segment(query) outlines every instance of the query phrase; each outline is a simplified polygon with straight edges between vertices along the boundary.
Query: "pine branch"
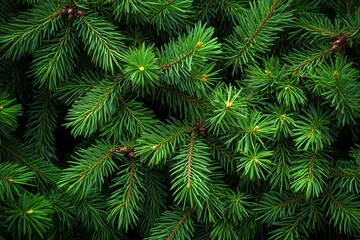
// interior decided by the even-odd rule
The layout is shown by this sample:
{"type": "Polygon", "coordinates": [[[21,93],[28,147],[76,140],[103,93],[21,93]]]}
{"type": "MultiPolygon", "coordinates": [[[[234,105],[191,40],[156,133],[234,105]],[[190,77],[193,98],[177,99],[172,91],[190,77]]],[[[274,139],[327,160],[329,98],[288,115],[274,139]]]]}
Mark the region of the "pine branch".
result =
{"type": "Polygon", "coordinates": [[[0,163],[0,200],[5,202],[8,201],[12,201],[20,196],[26,192],[25,186],[33,186],[32,182],[34,182],[35,178],[34,172],[30,172],[29,169],[24,166],[21,166],[15,163],[0,163]]]}
{"type": "Polygon", "coordinates": [[[172,185],[170,189],[174,191],[174,201],[178,204],[182,204],[184,209],[188,205],[192,208],[197,207],[201,209],[203,208],[203,201],[209,197],[210,191],[210,178],[211,174],[210,167],[210,155],[207,146],[201,141],[196,138],[196,136],[192,136],[189,145],[180,149],[178,154],[172,159],[174,162],[170,167],[171,176],[174,176],[172,182],[171,180],[172,185]]]}
{"type": "Polygon", "coordinates": [[[140,24],[149,23],[149,12],[152,6],[155,5],[159,5],[155,2],[157,1],[152,1],[146,2],[138,0],[127,1],[117,0],[113,0],[110,2],[113,2],[112,9],[113,7],[113,13],[116,19],[120,21],[124,19],[129,24],[133,22],[140,24]]]}
{"type": "Polygon", "coordinates": [[[318,67],[316,74],[310,74],[313,81],[310,85],[314,92],[318,95],[324,97],[324,102],[330,105],[334,110],[332,114],[336,117],[339,126],[343,126],[346,124],[351,124],[355,123],[356,119],[360,114],[360,104],[358,100],[360,96],[360,88],[356,80],[360,78],[360,72],[356,69],[351,67],[351,64],[347,63],[345,58],[341,57],[335,57],[335,61],[330,58],[330,64],[325,63],[318,67]]]}
{"type": "Polygon", "coordinates": [[[54,133],[57,126],[58,111],[56,110],[58,106],[54,100],[50,91],[45,89],[38,90],[34,100],[29,105],[29,111],[27,112],[28,118],[28,122],[26,126],[26,130],[24,136],[28,145],[33,148],[38,155],[45,158],[47,160],[57,160],[55,145],[55,140],[54,133]]]}
{"type": "Polygon", "coordinates": [[[307,200],[311,197],[318,197],[322,191],[323,187],[326,185],[325,181],[329,176],[328,170],[329,168],[329,157],[320,153],[316,151],[313,152],[309,151],[307,152],[303,152],[296,154],[291,168],[293,182],[291,184],[292,189],[296,192],[305,190],[306,200],[307,200]]]}
{"type": "Polygon", "coordinates": [[[306,151],[310,148],[312,151],[322,150],[325,146],[329,146],[334,140],[335,133],[334,132],[335,130],[330,128],[329,124],[331,123],[328,113],[323,113],[320,109],[315,107],[311,105],[308,113],[306,111],[304,116],[301,115],[294,130],[293,136],[294,138],[295,146],[299,149],[306,151]]]}
{"type": "Polygon", "coordinates": [[[221,84],[216,87],[213,92],[209,97],[210,102],[211,106],[211,114],[209,114],[208,122],[209,130],[217,135],[221,133],[226,132],[233,129],[237,124],[237,119],[242,119],[246,118],[248,114],[247,109],[247,104],[244,98],[241,94],[242,89],[238,89],[235,87],[230,85],[228,86],[221,84]]]}
{"type": "Polygon", "coordinates": [[[88,91],[86,95],[75,101],[66,118],[69,122],[64,125],[67,127],[72,127],[71,132],[75,137],[79,135],[89,136],[95,132],[98,128],[100,124],[101,125],[108,122],[113,114],[117,108],[119,104],[118,100],[120,88],[120,80],[116,79],[113,81],[107,80],[109,79],[104,79],[99,85],[95,87],[88,91]]]}
{"type": "Polygon", "coordinates": [[[175,85],[179,84],[180,77],[188,77],[193,68],[197,67],[197,66],[202,68],[206,62],[213,61],[221,55],[220,45],[217,41],[217,38],[213,38],[214,32],[214,28],[206,28],[206,25],[199,23],[191,29],[187,29],[187,36],[179,36],[177,41],[171,41],[162,48],[158,53],[159,67],[168,77],[162,79],[170,84],[175,85]]]}
{"type": "Polygon", "coordinates": [[[149,5],[149,17],[150,21],[157,29],[159,33],[166,31],[170,35],[176,35],[180,31],[186,26],[191,25],[191,20],[193,12],[191,8],[192,2],[191,0],[178,1],[170,0],[166,1],[162,0],[155,3],[157,4],[149,5]]]}
{"type": "Polygon", "coordinates": [[[153,166],[162,163],[164,163],[173,156],[173,154],[179,146],[184,144],[188,138],[188,135],[192,132],[193,128],[189,126],[178,121],[173,121],[166,125],[164,124],[158,125],[154,131],[150,132],[146,132],[137,140],[136,149],[137,153],[141,156],[141,162],[147,162],[149,166],[153,166]]]}
{"type": "Polygon", "coordinates": [[[327,209],[326,216],[330,217],[330,222],[341,232],[339,233],[359,234],[360,224],[360,211],[356,195],[349,195],[343,192],[340,192],[336,194],[331,193],[326,187],[323,190],[325,194],[323,198],[324,209],[327,209]]]}
{"type": "Polygon", "coordinates": [[[126,80],[130,81],[132,86],[134,90],[139,91],[141,95],[149,94],[158,84],[160,72],[161,67],[156,66],[157,59],[153,51],[153,46],[145,47],[145,44],[142,44],[140,48],[132,49],[124,56],[124,60],[126,60],[127,64],[124,70],[126,80]]]}
{"type": "Polygon", "coordinates": [[[287,217],[294,215],[295,210],[304,199],[305,201],[305,195],[295,196],[291,193],[284,190],[281,194],[275,191],[270,191],[265,193],[256,206],[254,210],[258,215],[257,219],[269,223],[267,224],[272,224],[278,220],[287,217]]]}
{"type": "Polygon", "coordinates": [[[211,230],[210,237],[211,240],[224,240],[229,239],[240,240],[240,237],[237,232],[235,226],[225,218],[221,219],[219,219],[214,225],[211,230]]]}
{"type": "Polygon", "coordinates": [[[124,44],[122,43],[123,37],[119,32],[115,30],[115,26],[94,14],[88,14],[85,16],[81,16],[74,26],[79,36],[82,40],[84,44],[85,49],[88,55],[92,57],[92,62],[98,66],[106,72],[114,74],[116,70],[122,69],[120,63],[122,59],[122,52],[124,52],[124,44]]]}
{"type": "Polygon", "coordinates": [[[257,57],[257,54],[262,53],[266,53],[277,37],[278,39],[277,33],[283,30],[285,25],[289,23],[292,19],[292,13],[284,11],[288,8],[289,3],[286,1],[275,0],[271,6],[271,1],[257,1],[254,5],[250,4],[250,9],[240,16],[239,23],[234,30],[234,33],[226,39],[225,47],[227,58],[226,56],[227,61],[226,66],[233,65],[233,74],[236,73],[239,68],[242,72],[243,65],[254,62],[257,57]]]}
{"type": "Polygon", "coordinates": [[[153,227],[157,220],[166,209],[167,189],[165,185],[166,181],[165,177],[159,172],[157,172],[147,167],[144,176],[144,186],[146,186],[146,190],[144,194],[144,200],[145,198],[142,215],[139,221],[140,224],[141,234],[144,237],[148,237],[150,233],[150,229],[153,227]]]}
{"type": "Polygon", "coordinates": [[[236,152],[241,152],[247,154],[258,142],[264,147],[264,139],[271,139],[276,129],[273,126],[273,122],[268,118],[263,116],[260,112],[256,111],[251,111],[248,115],[246,119],[237,119],[236,121],[237,125],[237,129],[233,130],[234,131],[228,133],[223,137],[226,141],[228,148],[230,148],[230,146],[234,146],[236,152]]]}
{"type": "Polygon", "coordinates": [[[26,239],[31,239],[35,237],[43,238],[47,231],[53,226],[51,216],[53,214],[53,210],[50,204],[44,197],[39,194],[35,195],[31,195],[28,193],[24,193],[18,201],[17,203],[13,203],[8,205],[5,210],[5,223],[9,226],[8,230],[12,233],[13,237],[19,239],[28,238],[26,239]]]}
{"type": "Polygon", "coordinates": [[[113,155],[122,148],[120,147],[115,147],[107,142],[97,141],[97,143],[86,149],[79,149],[73,156],[74,161],[69,161],[72,165],[64,170],[61,178],[58,183],[58,188],[63,188],[69,194],[79,200],[87,196],[91,192],[93,188],[102,188],[106,177],[112,174],[117,168],[117,166],[113,159],[113,155]]]}
{"type": "Polygon", "coordinates": [[[60,21],[61,11],[55,3],[51,1],[47,1],[30,10],[27,12],[22,12],[19,16],[8,23],[6,27],[1,28],[0,41],[3,44],[1,48],[6,50],[4,57],[17,60],[27,53],[31,53],[35,51],[39,45],[40,41],[45,38],[49,38],[60,29],[60,21]]]}
{"type": "Polygon", "coordinates": [[[125,229],[125,233],[128,231],[129,227],[134,228],[139,220],[139,210],[141,212],[144,201],[144,194],[142,193],[144,189],[143,182],[143,174],[142,170],[139,165],[134,159],[130,157],[130,162],[127,162],[121,166],[120,165],[120,170],[117,175],[113,180],[114,184],[111,186],[113,191],[108,199],[108,205],[110,209],[109,214],[107,218],[117,229],[125,229]]]}
{"type": "Polygon", "coordinates": [[[74,76],[74,78],[63,84],[60,88],[56,89],[56,91],[54,94],[59,100],[64,102],[67,105],[71,106],[74,102],[74,101],[83,96],[92,89],[97,87],[99,85],[99,81],[104,77],[97,72],[92,72],[88,71],[81,74],[83,75],[78,76],[74,76]]]}
{"type": "Polygon", "coordinates": [[[300,214],[298,216],[285,218],[286,219],[282,219],[273,225],[278,227],[277,228],[271,232],[270,231],[271,237],[268,239],[275,240],[282,240],[303,239],[307,239],[307,238],[310,234],[308,227],[304,224],[304,216],[300,214]]]}
{"type": "Polygon", "coordinates": [[[47,161],[37,156],[33,151],[35,149],[32,149],[13,138],[5,140],[7,141],[2,140],[0,143],[0,157],[9,161],[17,161],[22,165],[27,167],[36,174],[37,179],[36,180],[37,186],[44,190],[48,189],[50,185],[54,185],[57,181],[59,175],[59,169],[47,161]]]}
{"type": "Polygon", "coordinates": [[[19,104],[15,104],[13,103],[17,100],[15,99],[9,99],[9,95],[8,94],[4,92],[0,92],[0,136],[9,137],[11,132],[15,130],[16,130],[17,126],[18,126],[16,118],[22,115],[22,106],[19,104]]]}
{"type": "Polygon", "coordinates": [[[55,89],[60,86],[64,82],[66,82],[73,72],[75,67],[75,60],[76,48],[78,44],[78,40],[74,32],[68,24],[65,29],[63,29],[61,34],[57,34],[57,36],[53,39],[44,43],[39,49],[34,52],[34,59],[31,66],[32,70],[32,74],[36,79],[36,84],[40,86],[45,86],[50,89],[55,89]]]}
{"type": "Polygon", "coordinates": [[[331,48],[329,48],[329,46],[322,45],[316,48],[312,47],[304,48],[301,50],[296,50],[291,54],[285,57],[286,61],[288,62],[291,67],[290,68],[294,73],[295,74],[301,74],[304,72],[312,72],[312,68],[313,69],[317,66],[324,61],[325,58],[329,56],[332,52],[331,48]]]}
{"type": "Polygon", "coordinates": [[[192,208],[187,208],[184,212],[181,208],[174,206],[170,210],[166,210],[158,220],[154,227],[150,231],[150,237],[146,238],[146,240],[166,239],[167,240],[191,240],[194,232],[195,232],[195,225],[192,219],[191,220],[191,216],[192,208]]]}
{"type": "Polygon", "coordinates": [[[271,156],[273,155],[273,151],[266,151],[262,149],[260,151],[260,146],[256,143],[249,151],[248,153],[240,155],[237,166],[237,172],[240,173],[242,172],[241,177],[247,176],[250,180],[261,179],[265,179],[267,174],[273,164],[270,157],[271,156]]]}
{"type": "MultiPolygon", "coordinates": [[[[75,205],[77,206],[76,211],[77,209],[76,217],[81,225],[82,229],[81,230],[85,229],[91,233],[93,233],[88,237],[91,239],[119,239],[123,238],[122,233],[112,227],[107,221],[108,212],[107,211],[106,200],[105,202],[106,196],[102,195],[97,188],[94,188],[90,194],[75,205]]],[[[79,236],[83,238],[83,235],[79,236]]]]}
{"type": "Polygon", "coordinates": [[[125,99],[127,100],[121,98],[121,102],[120,107],[117,114],[111,120],[111,121],[101,128],[102,133],[101,136],[111,139],[116,142],[128,140],[131,141],[136,139],[142,135],[145,130],[150,131],[155,129],[160,122],[156,119],[155,119],[153,111],[143,106],[142,102],[134,99],[125,99]]]}

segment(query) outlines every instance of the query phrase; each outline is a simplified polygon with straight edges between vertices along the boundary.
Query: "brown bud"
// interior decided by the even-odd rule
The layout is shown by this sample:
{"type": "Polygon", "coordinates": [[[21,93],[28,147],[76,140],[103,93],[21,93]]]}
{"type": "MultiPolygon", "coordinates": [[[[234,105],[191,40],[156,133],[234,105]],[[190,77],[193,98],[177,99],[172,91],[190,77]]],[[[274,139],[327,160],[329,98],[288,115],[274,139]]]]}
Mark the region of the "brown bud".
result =
{"type": "Polygon", "coordinates": [[[205,127],[201,127],[200,126],[199,131],[201,135],[205,135],[207,130],[205,127]]]}
{"type": "Polygon", "coordinates": [[[8,177],[7,181],[10,185],[11,184],[13,183],[13,179],[9,178],[8,177]]]}
{"type": "Polygon", "coordinates": [[[198,42],[196,46],[197,48],[201,48],[203,44],[202,42],[198,42]]]}
{"type": "Polygon", "coordinates": [[[207,77],[205,73],[202,77],[201,75],[201,81],[206,82],[207,80],[207,78],[205,77],[207,77]]]}
{"type": "Polygon", "coordinates": [[[77,8],[76,15],[80,16],[84,16],[84,12],[80,9],[78,9],[77,8]]]}
{"type": "Polygon", "coordinates": [[[331,49],[331,51],[333,51],[337,50],[338,46],[339,45],[334,44],[331,49]]]}
{"type": "Polygon", "coordinates": [[[155,150],[161,145],[157,144],[153,146],[152,145],[152,150],[155,150]]]}
{"type": "Polygon", "coordinates": [[[0,110],[1,110],[5,107],[2,106],[0,106],[0,110]]]}
{"type": "Polygon", "coordinates": [[[131,151],[128,153],[128,157],[131,159],[133,159],[135,155],[133,151],[131,151]]]}
{"type": "Polygon", "coordinates": [[[226,101],[225,105],[226,109],[228,109],[232,108],[233,104],[231,102],[227,101],[226,101]]]}
{"type": "Polygon", "coordinates": [[[124,146],[125,147],[121,147],[117,152],[124,154],[126,154],[128,151],[128,147],[124,146]]]}
{"type": "Polygon", "coordinates": [[[339,45],[342,41],[342,39],[339,39],[335,41],[334,44],[339,45]]]}
{"type": "Polygon", "coordinates": [[[69,14],[68,17],[68,21],[72,21],[74,17],[74,14],[69,14]]]}
{"type": "Polygon", "coordinates": [[[68,8],[67,13],[69,14],[73,13],[74,8],[73,10],[73,8],[68,8]]]}

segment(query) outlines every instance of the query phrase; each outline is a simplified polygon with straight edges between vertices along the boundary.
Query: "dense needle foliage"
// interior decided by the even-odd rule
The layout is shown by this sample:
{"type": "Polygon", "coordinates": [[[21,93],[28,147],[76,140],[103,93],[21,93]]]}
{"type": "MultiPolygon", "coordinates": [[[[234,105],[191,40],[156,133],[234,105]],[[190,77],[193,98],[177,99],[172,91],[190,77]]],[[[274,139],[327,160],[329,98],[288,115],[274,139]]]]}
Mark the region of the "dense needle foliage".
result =
{"type": "Polygon", "coordinates": [[[52,0],[0,0],[0,239],[147,239],[207,240],[288,239],[360,239],[360,233],[360,4],[358,0],[52,0]]]}

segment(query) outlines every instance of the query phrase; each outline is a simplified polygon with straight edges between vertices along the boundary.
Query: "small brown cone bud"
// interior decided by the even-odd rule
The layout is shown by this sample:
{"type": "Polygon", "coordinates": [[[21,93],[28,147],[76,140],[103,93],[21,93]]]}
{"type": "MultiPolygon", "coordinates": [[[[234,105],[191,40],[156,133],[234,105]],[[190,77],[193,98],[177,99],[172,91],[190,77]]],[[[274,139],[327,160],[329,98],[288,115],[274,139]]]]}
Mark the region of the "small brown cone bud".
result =
{"type": "Polygon", "coordinates": [[[226,101],[225,105],[226,109],[228,109],[232,108],[233,104],[231,102],[227,101],[226,101]]]}
{"type": "Polygon", "coordinates": [[[128,152],[128,148],[126,147],[122,147],[117,151],[123,154],[127,153],[128,152]]]}
{"type": "Polygon", "coordinates": [[[338,46],[338,44],[337,46],[336,44],[332,46],[331,51],[333,51],[337,50],[338,46]]]}
{"type": "Polygon", "coordinates": [[[156,150],[159,146],[159,144],[152,146],[152,150],[156,150]]]}
{"type": "Polygon", "coordinates": [[[333,75],[336,79],[338,76],[338,72],[335,70],[333,74],[333,75]]]}
{"type": "Polygon", "coordinates": [[[80,9],[78,9],[77,8],[76,15],[80,16],[84,16],[84,12],[80,9]]]}
{"type": "Polygon", "coordinates": [[[339,45],[342,41],[342,39],[339,39],[335,41],[334,44],[339,45]]]}
{"type": "Polygon", "coordinates": [[[196,46],[197,48],[201,48],[203,44],[202,42],[198,42],[196,46]]]}
{"type": "Polygon", "coordinates": [[[207,77],[205,73],[202,77],[201,75],[201,81],[206,82],[207,80],[207,78],[205,77],[207,77]]]}
{"type": "Polygon", "coordinates": [[[128,153],[128,157],[132,159],[136,156],[135,155],[133,151],[131,151],[128,153]]]}
{"type": "Polygon", "coordinates": [[[68,21],[72,21],[74,17],[74,14],[69,14],[68,17],[68,21]]]}
{"type": "Polygon", "coordinates": [[[68,8],[67,13],[69,14],[73,13],[74,9],[72,8],[68,8]]]}
{"type": "Polygon", "coordinates": [[[252,130],[255,132],[257,132],[259,128],[259,126],[254,126],[256,127],[252,130]]]}
{"type": "Polygon", "coordinates": [[[13,183],[13,179],[9,178],[8,177],[7,181],[10,185],[11,184],[13,183]]]}
{"type": "Polygon", "coordinates": [[[0,110],[1,110],[5,107],[2,106],[0,106],[0,110]]]}

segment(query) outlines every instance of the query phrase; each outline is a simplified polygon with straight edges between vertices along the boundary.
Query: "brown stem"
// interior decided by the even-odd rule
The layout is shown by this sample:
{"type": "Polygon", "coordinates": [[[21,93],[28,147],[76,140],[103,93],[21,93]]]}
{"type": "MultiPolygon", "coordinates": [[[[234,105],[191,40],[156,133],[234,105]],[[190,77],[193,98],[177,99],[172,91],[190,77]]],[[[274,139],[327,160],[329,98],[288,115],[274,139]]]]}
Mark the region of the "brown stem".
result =
{"type": "Polygon", "coordinates": [[[250,38],[247,42],[243,48],[235,57],[235,59],[239,58],[252,43],[254,40],[258,35],[261,31],[265,25],[269,20],[272,16],[275,9],[280,0],[275,0],[274,4],[271,6],[270,11],[265,18],[258,29],[256,31],[250,38]]]}
{"type": "Polygon", "coordinates": [[[168,235],[167,240],[171,240],[174,236],[179,227],[182,225],[186,218],[190,215],[191,211],[191,209],[189,208],[182,217],[176,225],[169,236],[168,235]]]}
{"type": "Polygon", "coordinates": [[[190,188],[191,184],[191,166],[192,160],[193,146],[195,141],[195,137],[194,136],[191,140],[189,148],[188,156],[187,161],[187,188],[190,188]]]}
{"type": "Polygon", "coordinates": [[[165,70],[180,62],[181,61],[190,56],[194,53],[194,50],[189,51],[187,54],[186,54],[178,59],[172,62],[162,65],[161,65],[158,67],[162,70],[165,70]]]}

